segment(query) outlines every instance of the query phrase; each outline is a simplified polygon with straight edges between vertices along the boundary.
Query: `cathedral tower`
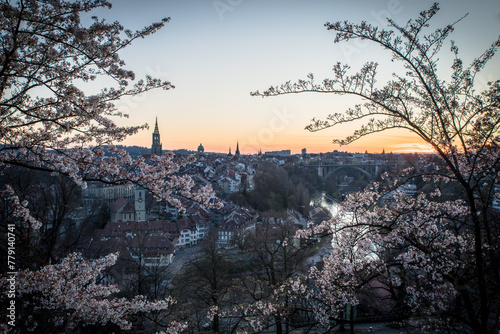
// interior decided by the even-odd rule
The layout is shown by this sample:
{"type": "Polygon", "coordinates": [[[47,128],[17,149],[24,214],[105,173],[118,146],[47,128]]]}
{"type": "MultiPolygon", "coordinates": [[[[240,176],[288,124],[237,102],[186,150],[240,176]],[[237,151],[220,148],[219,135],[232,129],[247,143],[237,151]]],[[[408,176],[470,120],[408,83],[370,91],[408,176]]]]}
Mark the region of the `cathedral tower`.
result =
{"type": "Polygon", "coordinates": [[[239,144],[239,142],[237,142],[236,151],[235,150],[235,155],[238,156],[240,155],[239,144]]]}
{"type": "Polygon", "coordinates": [[[162,155],[162,145],[160,141],[160,136],[158,128],[157,119],[156,117],[155,129],[152,135],[152,139],[151,154],[154,154],[160,156],[162,155]]]}

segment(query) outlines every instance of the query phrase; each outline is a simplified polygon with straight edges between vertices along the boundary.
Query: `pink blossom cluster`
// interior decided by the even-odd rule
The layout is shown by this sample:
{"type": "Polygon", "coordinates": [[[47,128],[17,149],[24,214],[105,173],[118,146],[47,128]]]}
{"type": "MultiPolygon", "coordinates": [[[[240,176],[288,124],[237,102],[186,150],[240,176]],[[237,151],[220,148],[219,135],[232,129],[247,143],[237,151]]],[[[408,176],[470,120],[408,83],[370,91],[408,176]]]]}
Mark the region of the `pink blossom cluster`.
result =
{"type": "Polygon", "coordinates": [[[188,325],[185,322],[173,321],[171,322],[170,322],[167,329],[163,331],[158,332],[157,334],[174,334],[181,333],[187,330],[188,329],[188,325]]]}
{"type": "MultiPolygon", "coordinates": [[[[120,290],[114,285],[103,285],[97,283],[100,274],[115,263],[119,253],[110,254],[100,259],[89,261],[83,259],[80,253],[71,253],[58,264],[45,266],[38,271],[24,270],[18,272],[17,281],[17,298],[23,303],[22,307],[32,308],[34,313],[42,309],[51,310],[52,317],[51,321],[55,325],[64,325],[71,328],[79,324],[102,324],[113,323],[124,329],[130,329],[131,324],[127,319],[128,314],[143,313],[161,310],[167,310],[175,301],[171,298],[155,301],[148,301],[142,296],[136,296],[132,299],[114,298],[110,296],[120,290]]],[[[37,325],[26,315],[18,320],[22,322],[36,330],[37,325]]],[[[5,276],[1,280],[2,287],[7,284],[5,276]]],[[[175,326],[181,328],[181,323],[175,326]]]]}
{"type": "MultiPolygon", "coordinates": [[[[273,322],[277,316],[282,317],[288,317],[289,311],[286,307],[286,303],[292,303],[301,300],[305,300],[308,293],[308,285],[303,276],[296,275],[279,284],[266,299],[261,299],[249,304],[240,304],[230,309],[222,311],[217,307],[213,307],[209,310],[208,317],[211,321],[216,313],[220,318],[229,317],[238,317],[245,320],[250,327],[252,332],[258,332],[263,330],[273,322]],[[284,302],[285,298],[287,302],[284,302]]],[[[239,328],[239,333],[244,333],[249,332],[243,328],[239,328]]]]}
{"type": "MultiPolygon", "coordinates": [[[[60,325],[64,324],[70,328],[78,324],[100,324],[113,323],[124,329],[129,329],[132,325],[127,319],[128,314],[151,312],[155,310],[165,310],[175,302],[170,298],[151,302],[146,300],[144,296],[136,296],[132,299],[118,298],[108,298],[114,293],[119,291],[116,285],[103,285],[97,283],[99,275],[107,268],[113,265],[116,261],[118,254],[110,254],[100,259],[92,261],[84,260],[79,253],[71,253],[58,264],[46,266],[37,271],[25,270],[19,272],[17,278],[17,290],[18,298],[24,303],[23,307],[32,308],[35,313],[41,309],[51,310],[53,325],[60,325]],[[30,295],[33,298],[25,298],[30,295]]],[[[37,328],[37,323],[30,323],[31,319],[28,315],[19,321],[25,321],[27,326],[37,328]]],[[[7,284],[5,276],[1,281],[2,286],[7,284]]]]}
{"type": "MultiPolygon", "coordinates": [[[[402,192],[396,191],[390,205],[379,205],[383,195],[376,191],[365,190],[364,192],[349,195],[341,205],[341,209],[335,217],[316,226],[311,224],[307,230],[296,232],[299,237],[308,238],[314,235],[328,233],[332,236],[332,253],[324,259],[324,265],[322,270],[312,267],[309,276],[315,286],[308,291],[307,298],[312,301],[315,315],[319,322],[328,327],[331,320],[337,318],[347,305],[357,305],[359,301],[357,295],[370,280],[379,277],[387,277],[393,286],[400,286],[404,278],[406,289],[406,302],[413,310],[432,313],[449,309],[451,302],[458,292],[450,279],[466,269],[473,260],[473,236],[467,229],[462,227],[470,212],[463,200],[438,202],[427,198],[423,193],[416,197],[405,196],[402,192]],[[393,253],[398,250],[394,256],[388,258],[387,254],[393,253]],[[406,272],[404,276],[399,266],[406,272]]],[[[440,196],[439,189],[431,194],[431,198],[440,196]]]]}
{"type": "Polygon", "coordinates": [[[7,198],[9,201],[9,203],[13,210],[12,215],[15,217],[20,219],[24,227],[27,227],[33,229],[39,229],[42,225],[42,223],[34,217],[32,216],[28,207],[28,203],[26,200],[20,201],[19,197],[15,193],[14,189],[10,185],[6,185],[6,191],[8,195],[7,198]]]}

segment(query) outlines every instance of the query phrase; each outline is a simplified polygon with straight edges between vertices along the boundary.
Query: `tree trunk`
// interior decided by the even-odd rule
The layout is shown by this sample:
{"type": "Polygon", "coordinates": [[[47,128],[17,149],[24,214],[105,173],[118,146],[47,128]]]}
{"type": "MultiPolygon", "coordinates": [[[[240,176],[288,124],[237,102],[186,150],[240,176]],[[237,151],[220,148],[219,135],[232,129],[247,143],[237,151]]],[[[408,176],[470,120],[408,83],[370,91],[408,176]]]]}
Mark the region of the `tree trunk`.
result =
{"type": "Polygon", "coordinates": [[[218,314],[215,314],[213,321],[213,327],[214,333],[219,333],[219,326],[220,326],[219,322],[219,318],[218,314]]]}
{"type": "Polygon", "coordinates": [[[350,317],[349,321],[350,327],[350,334],[354,334],[354,308],[351,304],[350,311],[350,317]]]}
{"type": "Polygon", "coordinates": [[[283,333],[282,328],[282,321],[280,316],[278,314],[276,317],[275,315],[276,332],[277,334],[281,334],[283,333]]]}

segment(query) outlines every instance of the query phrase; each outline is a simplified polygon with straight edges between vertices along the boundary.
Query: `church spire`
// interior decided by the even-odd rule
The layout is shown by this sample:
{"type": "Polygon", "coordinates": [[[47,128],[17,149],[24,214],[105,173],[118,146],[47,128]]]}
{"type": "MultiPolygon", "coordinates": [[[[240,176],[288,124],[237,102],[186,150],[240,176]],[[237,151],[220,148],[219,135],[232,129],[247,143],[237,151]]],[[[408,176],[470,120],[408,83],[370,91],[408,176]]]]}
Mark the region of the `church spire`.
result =
{"type": "Polygon", "coordinates": [[[154,131],[152,135],[152,139],[151,154],[154,154],[160,156],[162,155],[162,145],[160,141],[160,135],[158,127],[157,117],[156,116],[155,127],[154,131]]]}
{"type": "Polygon", "coordinates": [[[239,144],[237,140],[236,152],[235,150],[235,155],[238,156],[240,155],[239,144]]]}
{"type": "Polygon", "coordinates": [[[157,122],[157,118],[156,116],[155,125],[154,133],[159,135],[158,123],[157,122]]]}

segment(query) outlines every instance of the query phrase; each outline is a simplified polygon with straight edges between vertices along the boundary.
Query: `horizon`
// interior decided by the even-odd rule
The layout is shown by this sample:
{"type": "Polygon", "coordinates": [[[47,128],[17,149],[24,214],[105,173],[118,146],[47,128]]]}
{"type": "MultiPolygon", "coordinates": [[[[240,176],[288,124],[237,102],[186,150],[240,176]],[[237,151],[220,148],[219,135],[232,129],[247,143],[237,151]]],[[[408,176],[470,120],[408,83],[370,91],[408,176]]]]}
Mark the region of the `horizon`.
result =
{"type": "MultiPolygon", "coordinates": [[[[372,154],[376,155],[381,154],[436,154],[432,151],[412,152],[400,152],[386,151],[384,150],[380,152],[366,152],[366,150],[362,152],[359,151],[355,152],[349,151],[347,150],[335,149],[331,151],[317,152],[312,152],[306,151],[306,154],[313,154],[315,155],[333,153],[358,154],[372,154]]],[[[169,152],[186,151],[192,154],[198,154],[197,149],[190,149],[181,147],[181,148],[166,149],[162,149],[162,152],[169,152]]],[[[129,145],[117,144],[116,147],[121,148],[121,147],[128,148],[136,147],[140,149],[151,150],[151,146],[129,145]]],[[[272,152],[287,151],[287,150],[291,151],[289,156],[302,155],[302,152],[295,152],[291,150],[287,149],[283,149],[279,150],[267,151],[262,151],[262,155],[272,152]]],[[[228,155],[229,152],[223,152],[209,151],[205,150],[202,154],[211,154],[228,155]]],[[[258,151],[253,153],[240,153],[240,155],[246,155],[250,156],[254,155],[258,155],[258,151]]],[[[233,150],[231,150],[231,155],[235,155],[233,150]]],[[[104,145],[103,147],[112,146],[110,145],[104,145]]],[[[282,156],[286,158],[286,155],[282,156]]]]}
{"type": "MultiPolygon", "coordinates": [[[[250,155],[258,154],[260,150],[262,153],[276,151],[288,150],[292,151],[291,155],[296,154],[301,154],[302,149],[306,149],[307,154],[315,154],[328,153],[337,151],[340,152],[357,153],[382,154],[382,152],[391,153],[434,153],[434,150],[427,143],[415,143],[413,142],[405,145],[400,140],[397,144],[388,146],[390,147],[407,146],[396,151],[388,150],[383,146],[379,151],[375,149],[371,151],[369,149],[359,145],[351,145],[341,146],[332,144],[330,151],[320,151],[316,150],[312,151],[307,147],[298,148],[281,147],[277,145],[272,145],[273,149],[264,150],[258,147],[255,151],[255,147],[247,148],[240,144],[239,147],[241,154],[250,155]],[[419,148],[414,150],[411,149],[417,147],[419,148]],[[298,153],[292,153],[296,151],[298,153]]],[[[237,140],[235,145],[229,145],[225,151],[221,150],[214,151],[206,148],[202,142],[192,148],[182,147],[164,149],[161,151],[171,151],[184,150],[196,152],[199,145],[203,145],[206,153],[211,153],[228,154],[230,150],[232,154],[234,154],[236,147],[239,143],[237,140]]],[[[143,145],[132,144],[126,144],[123,146],[135,146],[150,149],[151,145],[147,146],[143,145]]],[[[164,145],[161,134],[162,134],[160,127],[159,128],[161,145],[164,145]]],[[[150,129],[142,131],[149,131],[152,136],[151,126],[150,129]]],[[[223,145],[216,145],[216,147],[223,147],[223,145]]]]}

